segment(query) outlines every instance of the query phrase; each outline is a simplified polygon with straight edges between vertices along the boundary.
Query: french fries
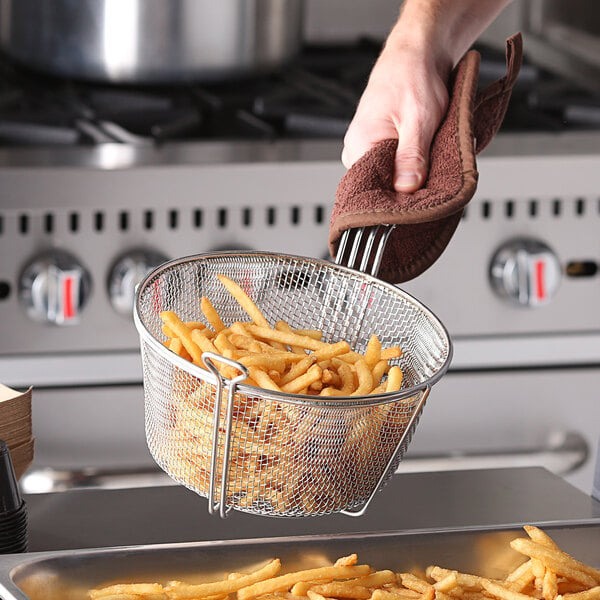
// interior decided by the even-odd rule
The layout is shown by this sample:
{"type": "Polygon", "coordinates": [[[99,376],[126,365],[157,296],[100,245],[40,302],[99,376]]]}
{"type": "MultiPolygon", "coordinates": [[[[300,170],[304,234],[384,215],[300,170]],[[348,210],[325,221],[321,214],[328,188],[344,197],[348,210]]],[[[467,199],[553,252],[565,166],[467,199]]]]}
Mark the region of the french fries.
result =
{"type": "MultiPolygon", "coordinates": [[[[339,415],[326,415],[332,399],[395,392],[402,388],[403,374],[396,360],[403,354],[398,346],[383,348],[378,335],[371,335],[362,354],[352,349],[347,340],[324,342],[322,330],[296,328],[281,319],[272,326],[259,308],[239,284],[221,274],[218,280],[250,320],[230,322],[219,314],[208,297],[199,298],[197,320],[187,321],[173,311],[160,312],[165,347],[206,370],[202,354],[209,352],[235,361],[248,370],[246,384],[282,394],[311,396],[315,404],[305,407],[239,392],[234,398],[228,459],[227,503],[241,509],[290,515],[335,513],[370,495],[379,478],[377,469],[385,469],[408,423],[407,413],[418,394],[401,402],[355,409],[361,416],[350,419],[351,410],[339,415]]],[[[167,439],[154,450],[155,457],[173,478],[207,496],[211,482],[220,490],[224,455],[219,450],[215,470],[211,465],[215,431],[221,445],[225,430],[225,403],[221,402],[221,413],[215,416],[216,399],[212,385],[181,370],[173,377],[173,392],[169,408],[169,426],[165,428],[167,439]]],[[[223,377],[231,379],[239,375],[239,369],[214,359],[213,363],[223,377]]],[[[331,590],[324,588],[312,592],[325,596],[331,590]]]]}
{"type": "Polygon", "coordinates": [[[91,600],[318,600],[329,598],[359,600],[598,600],[600,596],[600,571],[578,561],[560,549],[548,535],[537,527],[525,526],[529,538],[522,539],[530,543],[524,544],[516,539],[511,542],[511,547],[525,556],[525,562],[501,579],[491,579],[434,565],[427,567],[423,572],[399,573],[389,570],[377,571],[368,565],[357,564],[357,554],[352,554],[320,567],[283,574],[280,559],[271,559],[262,566],[247,573],[233,572],[218,581],[196,584],[174,581],[159,583],[117,583],[87,591],[91,600]],[[514,584],[532,571],[532,560],[538,560],[544,571],[543,576],[530,578],[529,583],[518,591],[514,589],[514,584]]]}
{"type": "MultiPolygon", "coordinates": [[[[202,353],[212,352],[237,361],[250,368],[251,379],[248,383],[267,389],[286,393],[319,396],[357,396],[398,391],[402,383],[402,371],[398,365],[390,365],[389,361],[402,355],[400,347],[382,348],[381,342],[375,333],[370,337],[364,355],[352,351],[348,342],[329,343],[322,341],[322,331],[307,329],[293,329],[287,322],[279,320],[273,328],[258,307],[238,283],[223,275],[218,275],[219,280],[250,318],[250,322],[235,322],[227,327],[209,299],[204,296],[200,299],[200,308],[206,322],[183,322],[173,310],[159,313],[164,325],[163,332],[167,337],[165,344],[170,350],[204,368],[202,353]],[[330,360],[325,367],[320,364],[330,360]]],[[[218,365],[220,372],[226,377],[235,377],[235,370],[224,365],[218,365]]]]}

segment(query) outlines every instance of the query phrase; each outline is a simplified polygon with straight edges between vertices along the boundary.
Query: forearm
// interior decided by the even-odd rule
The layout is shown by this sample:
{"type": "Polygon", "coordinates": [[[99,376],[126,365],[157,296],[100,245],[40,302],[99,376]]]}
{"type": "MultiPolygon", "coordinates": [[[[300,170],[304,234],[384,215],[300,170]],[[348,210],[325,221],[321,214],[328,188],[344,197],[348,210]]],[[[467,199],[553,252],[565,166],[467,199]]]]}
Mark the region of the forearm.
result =
{"type": "Polygon", "coordinates": [[[509,4],[511,0],[405,0],[402,5],[399,18],[386,41],[386,51],[391,52],[400,47],[412,46],[416,49],[425,51],[444,68],[452,68],[472,44],[502,10],[509,4]]]}

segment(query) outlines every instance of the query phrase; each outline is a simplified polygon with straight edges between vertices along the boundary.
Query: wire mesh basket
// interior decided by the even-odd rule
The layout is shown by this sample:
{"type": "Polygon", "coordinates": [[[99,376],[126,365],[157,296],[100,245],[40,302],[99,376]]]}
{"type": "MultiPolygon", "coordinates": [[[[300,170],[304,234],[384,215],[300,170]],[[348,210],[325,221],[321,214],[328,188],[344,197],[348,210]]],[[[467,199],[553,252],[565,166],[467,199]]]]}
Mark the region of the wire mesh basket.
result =
{"type": "Polygon", "coordinates": [[[431,386],[447,371],[451,356],[451,343],[445,328],[430,311],[406,292],[366,274],[322,260],[259,252],[224,252],[187,257],[166,263],[149,274],[138,287],[134,317],[140,337],[143,368],[146,435],[149,449],[158,465],[176,481],[208,499],[210,513],[219,511],[222,517],[232,508],[255,514],[286,517],[322,515],[338,512],[354,516],[363,514],[375,493],[391,477],[409,444],[431,386]],[[353,349],[363,353],[372,333],[378,334],[383,346],[400,345],[404,354],[390,363],[399,364],[405,374],[400,392],[356,397],[325,397],[285,394],[244,384],[245,369],[239,364],[240,376],[229,380],[220,375],[214,364],[223,358],[205,352],[206,371],[165,348],[160,311],[175,311],[182,320],[201,321],[200,297],[208,296],[226,325],[249,318],[221,284],[216,275],[223,274],[238,282],[258,306],[271,324],[282,318],[296,329],[322,329],[324,342],[348,341],[353,349]]]}

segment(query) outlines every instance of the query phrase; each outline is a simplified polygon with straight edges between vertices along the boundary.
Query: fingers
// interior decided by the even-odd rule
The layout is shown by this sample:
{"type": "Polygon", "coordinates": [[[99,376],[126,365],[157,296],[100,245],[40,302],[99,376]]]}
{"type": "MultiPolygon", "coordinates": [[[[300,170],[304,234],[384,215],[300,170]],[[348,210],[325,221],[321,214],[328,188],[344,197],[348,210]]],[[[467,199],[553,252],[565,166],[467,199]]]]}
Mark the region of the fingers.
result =
{"type": "Polygon", "coordinates": [[[408,193],[414,192],[422,186],[427,176],[429,165],[429,156],[431,143],[433,136],[432,127],[428,124],[416,125],[408,119],[404,119],[397,131],[398,143],[395,160],[394,177],[394,187],[396,191],[408,193]]]}
{"type": "Polygon", "coordinates": [[[344,146],[341,157],[343,165],[348,169],[369,150],[381,141],[398,137],[397,130],[393,123],[387,119],[375,120],[366,119],[359,112],[357,115],[349,127],[344,140],[344,146]]]}

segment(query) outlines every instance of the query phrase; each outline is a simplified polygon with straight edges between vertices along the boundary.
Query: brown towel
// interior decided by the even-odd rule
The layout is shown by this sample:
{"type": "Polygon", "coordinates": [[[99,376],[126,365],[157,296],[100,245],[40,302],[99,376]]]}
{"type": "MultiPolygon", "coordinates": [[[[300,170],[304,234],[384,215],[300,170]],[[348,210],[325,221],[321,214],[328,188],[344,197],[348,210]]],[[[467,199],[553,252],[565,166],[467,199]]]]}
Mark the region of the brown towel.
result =
{"type": "Polygon", "coordinates": [[[388,241],[378,277],[392,283],[400,283],[418,276],[436,261],[448,244],[460,220],[464,207],[474,195],[478,176],[475,157],[492,139],[501,125],[522,60],[522,39],[519,33],[506,40],[507,74],[477,94],[480,58],[479,52],[471,50],[463,57],[451,75],[449,107],[432,143],[428,177],[422,188],[410,194],[395,191],[393,187],[394,158],[398,140],[391,139],[380,142],[356,162],[339,182],[330,224],[329,245],[333,257],[342,231],[351,228],[383,224],[396,224],[388,241]]]}

